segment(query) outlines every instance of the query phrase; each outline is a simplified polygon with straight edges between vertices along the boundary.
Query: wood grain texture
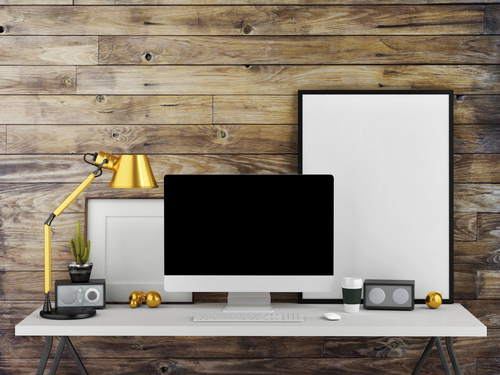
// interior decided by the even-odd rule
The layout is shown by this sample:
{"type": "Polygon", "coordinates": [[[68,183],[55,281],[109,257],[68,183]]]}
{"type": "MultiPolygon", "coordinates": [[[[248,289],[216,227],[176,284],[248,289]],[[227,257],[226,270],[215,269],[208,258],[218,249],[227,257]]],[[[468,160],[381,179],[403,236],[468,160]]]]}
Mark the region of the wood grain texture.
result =
{"type": "Polygon", "coordinates": [[[298,124],[298,100],[296,95],[282,96],[253,96],[214,96],[214,109],[213,122],[217,124],[229,124],[233,123],[246,124],[257,124],[265,122],[269,124],[298,124]]]}
{"type": "Polygon", "coordinates": [[[496,154],[500,153],[500,125],[466,125],[454,127],[454,153],[460,153],[496,154]]]}
{"type": "Polygon", "coordinates": [[[477,213],[470,213],[454,212],[454,241],[476,241],[477,237],[477,213]]]}
{"type": "Polygon", "coordinates": [[[496,35],[500,34],[500,5],[489,5],[485,7],[485,27],[484,34],[496,35]]]}
{"type": "MultiPolygon", "coordinates": [[[[368,5],[418,5],[441,4],[498,4],[499,0],[270,0],[265,2],[268,5],[343,5],[350,4],[359,6],[368,5]]],[[[74,5],[261,5],[263,0],[74,0],[74,5]]],[[[29,1],[27,0],[2,0],[5,1],[29,1]]]]}
{"type": "MultiPolygon", "coordinates": [[[[256,173],[297,174],[297,155],[167,155],[151,155],[149,159],[156,179],[162,181],[164,174],[252,174],[256,173]]],[[[58,158],[57,163],[54,163],[54,156],[40,155],[23,155],[17,156],[13,155],[5,156],[0,154],[0,163],[2,167],[2,173],[0,177],[0,183],[24,183],[28,181],[32,183],[79,183],[94,170],[82,160],[82,155],[66,155],[62,158],[58,158]]],[[[103,171],[103,179],[97,180],[92,184],[102,184],[106,187],[111,177],[111,171],[103,171]]],[[[100,150],[92,150],[93,153],[100,150]]]]}
{"type": "Polygon", "coordinates": [[[457,95],[454,104],[454,118],[455,124],[498,124],[500,117],[500,96],[496,95],[457,95]]]}
{"type": "Polygon", "coordinates": [[[137,6],[133,7],[121,6],[81,6],[65,7],[61,6],[19,7],[13,6],[0,8],[0,23],[4,28],[4,35],[222,35],[399,35],[440,35],[482,35],[484,30],[484,5],[419,5],[403,7],[386,5],[380,6],[291,6],[174,6],[170,7],[154,6],[137,6]]]}
{"type": "Polygon", "coordinates": [[[466,183],[470,182],[479,183],[500,183],[500,171],[498,168],[500,161],[500,154],[455,154],[454,159],[454,181],[457,183],[466,183]]]}
{"type": "MultiPolygon", "coordinates": [[[[227,96],[215,95],[214,100],[214,123],[228,123],[253,124],[257,123],[278,124],[294,124],[298,123],[297,109],[298,105],[297,95],[261,95],[227,96]]],[[[478,150],[483,150],[479,153],[485,153],[489,144],[494,145],[496,141],[495,134],[488,133],[482,136],[483,140],[478,139],[480,135],[475,136],[480,130],[484,124],[493,126],[499,124],[500,114],[500,95],[456,95],[454,102],[455,139],[454,144],[456,153],[470,152],[474,153],[478,150]],[[475,127],[466,127],[462,128],[461,124],[482,124],[475,127]]],[[[495,152],[493,147],[491,152],[495,152]]]]}
{"type": "MultiPolygon", "coordinates": [[[[496,329],[500,328],[500,300],[492,300],[487,302],[486,304],[484,300],[471,300],[469,301],[460,301],[461,304],[470,312],[484,324],[488,327],[488,334],[493,333],[492,328],[496,329]]],[[[495,336],[499,335],[497,333],[495,336]]]]}
{"type": "Polygon", "coordinates": [[[0,65],[97,65],[98,61],[98,37],[44,36],[39,36],[21,37],[11,36],[1,38],[2,49],[0,51],[0,65]]]}
{"type": "Polygon", "coordinates": [[[52,154],[77,153],[84,154],[87,150],[104,149],[113,154],[159,154],[166,151],[173,154],[205,153],[210,154],[278,154],[297,153],[298,147],[297,125],[256,125],[252,126],[238,125],[179,125],[175,126],[145,125],[80,125],[76,126],[40,125],[17,125],[8,127],[8,134],[7,145],[9,154],[52,154]],[[61,143],[58,147],[54,149],[54,137],[61,143]]]}
{"type": "Polygon", "coordinates": [[[499,38],[480,36],[376,36],[317,36],[295,37],[286,36],[242,38],[228,37],[181,37],[149,36],[145,37],[129,36],[107,36],[99,38],[99,64],[104,65],[121,64],[146,65],[191,64],[212,65],[233,64],[336,64],[476,64],[495,64],[500,60],[499,38]]]}
{"type": "Polygon", "coordinates": [[[124,95],[134,94],[145,95],[222,95],[226,94],[237,95],[256,94],[295,95],[299,89],[365,89],[452,89],[458,94],[472,93],[493,94],[500,93],[500,75],[496,66],[469,65],[465,66],[420,65],[394,66],[390,65],[370,66],[320,66],[258,65],[256,66],[129,66],[122,67],[108,66],[83,66],[78,69],[78,94],[95,95],[103,94],[124,95]]]}
{"type": "Polygon", "coordinates": [[[454,210],[461,212],[496,212],[500,211],[500,185],[496,184],[478,184],[454,183],[454,210]]]}
{"type": "Polygon", "coordinates": [[[500,214],[496,213],[484,213],[480,212],[478,215],[478,240],[483,241],[499,241],[500,237],[500,214]]]}
{"type": "MultiPolygon", "coordinates": [[[[479,270],[478,273],[478,299],[485,299],[489,300],[496,299],[500,299],[500,270],[479,270]]],[[[497,354],[500,349],[500,348],[497,348],[497,354]]]]}
{"type": "Polygon", "coordinates": [[[43,67],[31,66],[27,67],[17,66],[0,66],[0,93],[5,94],[76,94],[76,67],[43,67]]]}
{"type": "Polygon", "coordinates": [[[7,136],[6,131],[7,133],[7,129],[6,125],[0,125],[0,154],[5,154],[6,152],[6,142],[7,136]]]}
{"type": "MultiPolygon", "coordinates": [[[[419,359],[349,359],[343,360],[296,358],[276,359],[272,358],[260,359],[181,359],[166,357],[162,357],[158,359],[126,359],[120,358],[96,359],[85,365],[89,373],[105,375],[121,374],[125,375],[166,373],[174,375],[203,373],[204,374],[221,374],[244,375],[252,374],[269,375],[281,374],[300,375],[323,375],[355,373],[359,375],[399,375],[403,373],[411,373],[419,359]]],[[[38,362],[32,359],[15,360],[1,359],[0,365],[8,374],[17,375],[29,373],[36,369],[38,362]]],[[[443,369],[439,358],[428,358],[420,375],[433,375],[441,373],[443,369]]],[[[57,375],[74,375],[76,370],[73,359],[62,359],[58,369],[57,375]]],[[[475,359],[467,358],[460,362],[463,375],[476,375],[475,359]]],[[[47,369],[51,365],[51,360],[48,361],[47,369]]]]}
{"type": "Polygon", "coordinates": [[[0,124],[61,124],[65,125],[74,124],[212,124],[212,96],[113,96],[101,95],[85,96],[63,95],[10,95],[8,96],[0,96],[0,124]]]}
{"type": "Polygon", "coordinates": [[[454,262],[455,270],[462,270],[460,271],[469,270],[469,271],[476,270],[495,270],[499,268],[500,262],[500,242],[491,242],[478,241],[474,242],[454,242],[454,262]]]}

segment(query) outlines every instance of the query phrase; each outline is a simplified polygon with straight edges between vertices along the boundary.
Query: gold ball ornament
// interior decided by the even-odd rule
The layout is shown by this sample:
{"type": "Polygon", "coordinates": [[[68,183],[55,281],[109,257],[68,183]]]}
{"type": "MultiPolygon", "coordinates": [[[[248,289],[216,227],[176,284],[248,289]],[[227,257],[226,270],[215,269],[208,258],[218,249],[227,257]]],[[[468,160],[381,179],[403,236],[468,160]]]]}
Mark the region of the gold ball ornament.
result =
{"type": "Polygon", "coordinates": [[[146,294],[145,295],[145,302],[147,306],[154,308],[160,305],[161,303],[161,296],[158,292],[154,291],[151,291],[146,294]]]}
{"type": "Polygon", "coordinates": [[[435,309],[442,305],[442,294],[437,292],[431,292],[426,296],[425,301],[426,305],[430,308],[435,309]]]}
{"type": "Polygon", "coordinates": [[[144,302],[144,298],[143,297],[144,295],[142,291],[141,292],[137,291],[133,291],[129,296],[129,304],[131,308],[135,308],[136,307],[144,302]]]}

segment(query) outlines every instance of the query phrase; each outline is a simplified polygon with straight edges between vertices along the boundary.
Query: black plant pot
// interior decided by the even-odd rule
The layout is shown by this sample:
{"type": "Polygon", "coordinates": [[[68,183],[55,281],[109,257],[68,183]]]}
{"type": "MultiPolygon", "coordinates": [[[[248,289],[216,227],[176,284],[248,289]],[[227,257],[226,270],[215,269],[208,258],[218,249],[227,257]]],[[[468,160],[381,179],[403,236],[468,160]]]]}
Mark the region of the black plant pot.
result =
{"type": "Polygon", "coordinates": [[[89,262],[82,265],[79,265],[79,264],[75,262],[70,262],[72,263],[68,263],[68,268],[70,276],[72,282],[77,283],[87,282],[89,281],[92,269],[93,263],[89,262]]]}

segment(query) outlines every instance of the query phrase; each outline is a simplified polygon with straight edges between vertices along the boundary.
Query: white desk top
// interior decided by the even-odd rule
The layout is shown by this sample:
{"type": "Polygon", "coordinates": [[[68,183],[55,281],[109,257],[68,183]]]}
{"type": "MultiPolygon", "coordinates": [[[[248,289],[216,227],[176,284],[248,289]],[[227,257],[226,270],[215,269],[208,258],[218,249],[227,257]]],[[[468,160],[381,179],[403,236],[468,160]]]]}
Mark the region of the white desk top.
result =
{"type": "Polygon", "coordinates": [[[43,319],[39,314],[41,307],[15,326],[15,335],[40,336],[406,336],[447,337],[486,336],[486,327],[460,304],[444,305],[434,310],[424,305],[416,305],[414,311],[362,310],[356,314],[343,312],[343,305],[310,305],[273,303],[276,312],[294,312],[303,314],[304,322],[285,323],[281,322],[202,322],[193,322],[192,318],[196,312],[221,311],[225,304],[160,305],[156,308],[141,306],[133,309],[126,305],[108,305],[104,310],[97,310],[97,316],[86,319],[60,321],[43,319]],[[339,321],[329,321],[321,316],[326,312],[338,312],[343,318],[339,321]]]}

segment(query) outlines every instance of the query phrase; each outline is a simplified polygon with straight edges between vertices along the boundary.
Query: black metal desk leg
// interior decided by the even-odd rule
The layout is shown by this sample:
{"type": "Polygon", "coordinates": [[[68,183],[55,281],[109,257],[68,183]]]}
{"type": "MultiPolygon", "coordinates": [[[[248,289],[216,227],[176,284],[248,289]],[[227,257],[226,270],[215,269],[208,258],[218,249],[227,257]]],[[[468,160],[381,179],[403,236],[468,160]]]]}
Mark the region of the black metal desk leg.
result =
{"type": "Polygon", "coordinates": [[[79,370],[82,375],[88,375],[87,371],[77,353],[74,347],[69,338],[70,337],[64,336],[65,341],[66,345],[72,356],[79,370]]]}
{"type": "Polygon", "coordinates": [[[438,338],[438,339],[436,342],[437,349],[446,375],[452,375],[451,369],[449,366],[444,349],[440,338],[438,338]]]}
{"type": "Polygon", "coordinates": [[[51,368],[50,367],[49,375],[53,375],[56,373],[59,362],[65,345],[64,336],[62,336],[58,345],[55,356],[54,357],[51,368]]]}
{"type": "Polygon", "coordinates": [[[462,375],[462,373],[454,350],[452,337],[446,337],[445,340],[448,352],[453,368],[455,375],[462,375]]]}
{"type": "Polygon", "coordinates": [[[47,361],[49,357],[52,346],[53,340],[53,336],[46,336],[46,341],[44,349],[42,353],[42,356],[40,360],[39,366],[37,370],[36,375],[43,375],[44,370],[46,366],[47,361]]]}
{"type": "Polygon", "coordinates": [[[429,355],[434,345],[439,338],[437,337],[432,337],[429,342],[414,370],[411,375],[418,375],[429,355]]]}

